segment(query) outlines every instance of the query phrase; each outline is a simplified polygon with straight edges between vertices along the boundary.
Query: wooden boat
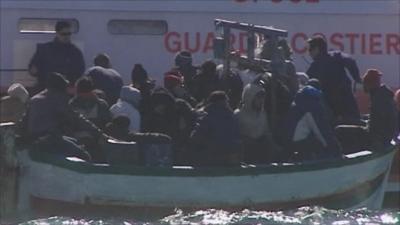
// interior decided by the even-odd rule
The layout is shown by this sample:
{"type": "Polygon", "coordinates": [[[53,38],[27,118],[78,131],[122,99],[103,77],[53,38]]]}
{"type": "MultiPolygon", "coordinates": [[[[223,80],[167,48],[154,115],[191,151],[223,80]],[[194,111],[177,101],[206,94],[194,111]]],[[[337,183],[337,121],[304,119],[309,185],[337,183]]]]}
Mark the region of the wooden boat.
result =
{"type": "MultiPolygon", "coordinates": [[[[191,209],[204,208],[252,209],[275,210],[293,208],[306,205],[318,205],[330,208],[350,208],[367,207],[371,209],[381,208],[390,172],[391,165],[398,148],[394,143],[384,151],[378,152],[362,151],[347,155],[343,159],[298,163],[279,163],[255,166],[251,165],[233,167],[195,168],[190,166],[150,167],[127,165],[103,164],[94,164],[75,158],[66,158],[40,152],[25,150],[17,152],[20,171],[18,205],[21,210],[30,205],[31,199],[39,199],[45,201],[72,204],[78,206],[120,206],[156,208],[187,208],[191,209]]],[[[13,140],[13,124],[2,124],[0,127],[3,146],[2,151],[3,166],[7,164],[15,166],[13,140]]]]}
{"type": "Polygon", "coordinates": [[[27,190],[29,196],[44,200],[52,200],[80,205],[151,207],[208,208],[212,207],[241,209],[246,208],[272,210],[292,208],[307,205],[319,205],[330,208],[348,208],[367,207],[372,209],[381,207],[392,161],[396,149],[394,145],[384,151],[373,153],[368,150],[345,156],[343,160],[338,160],[291,164],[287,163],[258,166],[243,166],[224,168],[162,167],[144,167],[124,165],[94,164],[83,161],[76,158],[62,158],[42,153],[24,151],[19,153],[19,158],[22,164],[27,190]]]}

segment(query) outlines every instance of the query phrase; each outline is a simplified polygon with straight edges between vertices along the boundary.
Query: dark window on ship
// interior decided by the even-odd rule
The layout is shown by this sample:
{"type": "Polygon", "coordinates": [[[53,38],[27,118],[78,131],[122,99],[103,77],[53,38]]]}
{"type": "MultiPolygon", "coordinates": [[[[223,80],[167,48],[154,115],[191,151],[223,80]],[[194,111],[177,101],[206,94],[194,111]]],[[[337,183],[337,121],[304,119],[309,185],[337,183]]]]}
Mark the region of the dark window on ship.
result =
{"type": "Polygon", "coordinates": [[[79,30],[79,24],[77,20],[76,19],[54,18],[23,18],[21,19],[20,19],[18,24],[19,32],[22,33],[36,33],[40,34],[47,33],[55,33],[55,26],[58,21],[68,21],[71,25],[71,31],[76,34],[79,30]]]}
{"type": "Polygon", "coordinates": [[[109,33],[113,34],[124,35],[161,35],[165,34],[168,30],[168,25],[166,21],[162,20],[111,20],[108,24],[108,29],[109,33]]]}

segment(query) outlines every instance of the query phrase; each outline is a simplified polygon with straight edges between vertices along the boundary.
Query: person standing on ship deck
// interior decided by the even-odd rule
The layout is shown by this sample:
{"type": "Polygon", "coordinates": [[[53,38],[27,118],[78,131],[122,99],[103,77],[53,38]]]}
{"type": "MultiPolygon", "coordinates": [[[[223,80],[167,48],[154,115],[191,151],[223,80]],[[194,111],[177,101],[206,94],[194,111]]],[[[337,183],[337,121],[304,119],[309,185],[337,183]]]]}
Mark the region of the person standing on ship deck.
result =
{"type": "Polygon", "coordinates": [[[37,78],[37,82],[33,92],[37,93],[45,89],[46,79],[49,74],[53,72],[57,72],[64,75],[71,85],[74,85],[77,79],[84,73],[85,65],[83,55],[80,49],[76,45],[71,42],[71,37],[72,31],[70,22],[64,21],[58,21],[55,26],[56,35],[53,41],[37,45],[37,49],[30,62],[28,68],[30,75],[37,78]]]}

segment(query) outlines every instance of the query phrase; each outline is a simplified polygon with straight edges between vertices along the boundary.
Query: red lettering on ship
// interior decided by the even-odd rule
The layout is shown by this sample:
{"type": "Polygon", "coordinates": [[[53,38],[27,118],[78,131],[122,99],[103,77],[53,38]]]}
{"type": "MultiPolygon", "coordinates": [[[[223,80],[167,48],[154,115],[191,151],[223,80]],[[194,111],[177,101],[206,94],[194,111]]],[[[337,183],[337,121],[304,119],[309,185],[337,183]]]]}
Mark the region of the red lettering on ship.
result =
{"type": "MultiPolygon", "coordinates": [[[[371,55],[400,55],[400,34],[396,33],[345,33],[335,32],[330,34],[322,33],[307,34],[303,32],[298,32],[291,35],[288,40],[294,52],[298,54],[303,54],[307,53],[307,39],[315,35],[321,35],[325,37],[328,42],[328,46],[332,49],[338,49],[352,54],[371,55]]],[[[167,33],[164,37],[164,44],[166,51],[173,53],[183,50],[187,50],[193,53],[211,53],[213,49],[214,32],[205,33],[195,32],[196,33],[184,32],[181,33],[174,31],[167,33]]],[[[231,34],[231,49],[240,51],[242,53],[246,52],[247,48],[247,34],[243,32],[231,34]]]]}

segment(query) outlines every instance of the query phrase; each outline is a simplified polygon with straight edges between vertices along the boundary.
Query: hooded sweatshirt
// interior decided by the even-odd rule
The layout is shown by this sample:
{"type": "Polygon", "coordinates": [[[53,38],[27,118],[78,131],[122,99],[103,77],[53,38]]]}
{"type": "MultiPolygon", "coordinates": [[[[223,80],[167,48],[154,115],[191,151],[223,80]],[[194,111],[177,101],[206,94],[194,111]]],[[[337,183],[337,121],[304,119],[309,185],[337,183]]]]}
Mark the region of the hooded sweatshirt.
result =
{"type": "Polygon", "coordinates": [[[128,117],[130,121],[129,130],[131,132],[139,132],[140,130],[141,117],[138,108],[139,103],[141,99],[141,94],[139,90],[130,86],[125,86],[121,88],[120,98],[116,104],[112,105],[110,109],[111,112],[113,117],[114,118],[118,116],[124,116],[128,117]]]}
{"type": "Polygon", "coordinates": [[[7,92],[8,96],[1,98],[0,103],[0,122],[17,122],[22,117],[25,112],[26,108],[26,103],[29,98],[29,95],[27,91],[21,84],[17,83],[15,83],[10,86],[7,92]]]}
{"type": "Polygon", "coordinates": [[[244,88],[242,98],[242,108],[235,110],[235,116],[238,121],[240,129],[241,135],[249,138],[256,139],[261,137],[264,135],[270,136],[270,130],[268,124],[267,116],[264,110],[264,106],[262,106],[260,111],[255,110],[252,105],[255,98],[257,94],[264,91],[262,87],[258,85],[250,83],[244,88]]]}
{"type": "Polygon", "coordinates": [[[339,154],[340,150],[340,146],[339,146],[332,127],[330,126],[329,122],[324,115],[324,111],[320,103],[321,92],[310,86],[306,86],[296,94],[294,102],[289,111],[284,122],[281,132],[284,138],[281,140],[282,144],[290,146],[290,143],[293,143],[305,140],[311,138],[318,140],[323,147],[327,150],[328,155],[339,154]]]}

